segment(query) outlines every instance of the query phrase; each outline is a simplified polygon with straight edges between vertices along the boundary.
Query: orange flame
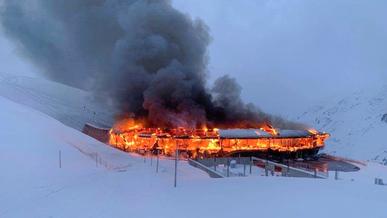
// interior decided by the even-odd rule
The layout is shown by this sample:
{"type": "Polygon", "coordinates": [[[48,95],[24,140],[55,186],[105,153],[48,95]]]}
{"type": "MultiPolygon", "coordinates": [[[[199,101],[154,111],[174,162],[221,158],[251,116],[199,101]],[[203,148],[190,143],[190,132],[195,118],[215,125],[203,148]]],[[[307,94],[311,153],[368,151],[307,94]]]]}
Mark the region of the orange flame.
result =
{"type": "Polygon", "coordinates": [[[269,124],[267,124],[260,128],[261,130],[266,132],[272,135],[273,136],[277,136],[279,134],[277,129],[276,129],[269,124]]]}

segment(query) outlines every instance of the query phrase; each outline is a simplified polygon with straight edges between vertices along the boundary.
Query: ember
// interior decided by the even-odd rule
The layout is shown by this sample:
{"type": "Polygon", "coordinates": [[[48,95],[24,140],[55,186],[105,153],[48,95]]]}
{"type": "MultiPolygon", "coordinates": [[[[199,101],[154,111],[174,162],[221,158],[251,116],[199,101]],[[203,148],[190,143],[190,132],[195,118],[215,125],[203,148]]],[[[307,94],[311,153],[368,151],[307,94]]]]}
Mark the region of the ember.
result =
{"type": "Polygon", "coordinates": [[[183,155],[190,158],[218,156],[223,156],[238,152],[247,151],[260,151],[295,152],[301,150],[309,150],[323,148],[325,140],[329,137],[329,134],[319,132],[315,130],[279,130],[267,125],[258,129],[209,129],[205,128],[199,129],[177,128],[146,128],[139,122],[131,120],[120,121],[114,128],[109,131],[109,143],[115,147],[125,151],[136,152],[149,152],[156,154],[173,155],[177,149],[183,155]]]}

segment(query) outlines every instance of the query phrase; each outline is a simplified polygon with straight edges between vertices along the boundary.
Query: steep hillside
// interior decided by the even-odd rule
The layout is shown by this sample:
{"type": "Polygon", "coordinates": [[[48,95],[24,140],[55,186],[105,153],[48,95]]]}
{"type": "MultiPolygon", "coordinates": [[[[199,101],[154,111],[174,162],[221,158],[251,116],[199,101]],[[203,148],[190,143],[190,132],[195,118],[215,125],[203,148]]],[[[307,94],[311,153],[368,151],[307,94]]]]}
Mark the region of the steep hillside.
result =
{"type": "Polygon", "coordinates": [[[331,133],[331,139],[328,140],[325,152],[331,153],[352,158],[363,159],[375,159],[381,162],[387,162],[387,142],[386,138],[387,130],[387,86],[382,87],[375,87],[355,92],[343,98],[338,97],[329,99],[317,106],[310,109],[298,117],[298,120],[309,124],[320,130],[331,133]]]}

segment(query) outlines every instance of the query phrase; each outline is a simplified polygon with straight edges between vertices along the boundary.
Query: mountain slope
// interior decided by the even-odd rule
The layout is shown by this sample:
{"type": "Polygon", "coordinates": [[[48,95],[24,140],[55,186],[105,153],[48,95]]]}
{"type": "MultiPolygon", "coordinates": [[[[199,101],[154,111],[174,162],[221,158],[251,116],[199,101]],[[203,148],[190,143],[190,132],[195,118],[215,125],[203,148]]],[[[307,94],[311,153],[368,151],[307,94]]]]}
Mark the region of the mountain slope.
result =
{"type": "Polygon", "coordinates": [[[383,122],[383,115],[386,120],[387,108],[387,86],[382,87],[375,87],[368,89],[355,92],[352,94],[342,98],[338,97],[327,100],[319,105],[310,109],[298,117],[298,121],[305,122],[318,129],[327,132],[331,134],[331,138],[327,141],[326,152],[357,159],[375,159],[382,162],[387,155],[387,142],[386,138],[387,130],[387,123],[385,119],[383,122]]]}
{"type": "Polygon", "coordinates": [[[101,126],[111,126],[113,119],[114,110],[107,105],[101,105],[92,100],[88,92],[61,84],[40,78],[32,78],[24,76],[16,76],[4,73],[0,73],[0,95],[13,101],[27,106],[44,113],[58,120],[66,125],[76,129],[81,130],[86,122],[95,124],[101,126]]]}

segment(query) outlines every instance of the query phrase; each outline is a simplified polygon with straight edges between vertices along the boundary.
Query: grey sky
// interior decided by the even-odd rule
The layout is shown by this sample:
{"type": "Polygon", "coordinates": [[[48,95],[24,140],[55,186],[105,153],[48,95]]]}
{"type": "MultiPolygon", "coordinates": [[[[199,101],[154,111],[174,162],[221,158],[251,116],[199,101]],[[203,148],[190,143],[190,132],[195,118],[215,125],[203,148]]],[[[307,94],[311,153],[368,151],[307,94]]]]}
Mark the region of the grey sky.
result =
{"type": "MultiPolygon", "coordinates": [[[[368,1],[364,0],[346,0],[324,1],[300,0],[266,0],[173,0],[174,5],[181,10],[205,21],[210,28],[213,41],[210,47],[210,71],[213,79],[223,74],[229,74],[237,79],[244,89],[243,94],[245,99],[254,103],[266,111],[284,115],[300,112],[317,100],[334,95],[347,93],[359,87],[373,86],[386,81],[387,69],[387,1],[381,0],[368,1]]],[[[38,70],[22,58],[17,55],[14,45],[2,36],[0,40],[0,61],[1,71],[20,74],[36,76],[38,70]]]]}
{"type": "Polygon", "coordinates": [[[35,77],[39,76],[37,72],[39,71],[33,66],[25,59],[21,57],[20,57],[19,53],[15,47],[14,43],[11,42],[1,34],[0,37],[0,72],[8,73],[13,74],[29,76],[35,77]]]}
{"type": "Polygon", "coordinates": [[[283,109],[287,109],[292,113],[303,109],[318,99],[349,92],[361,86],[375,85],[386,80],[387,70],[387,1],[347,0],[324,1],[302,0],[228,0],[174,0],[175,6],[195,17],[200,17],[210,26],[213,42],[210,48],[211,58],[211,72],[215,78],[218,74],[227,73],[237,78],[244,88],[244,96],[246,100],[251,100],[262,108],[277,113],[286,114],[283,109]],[[301,102],[297,106],[294,102],[301,102]]]}

